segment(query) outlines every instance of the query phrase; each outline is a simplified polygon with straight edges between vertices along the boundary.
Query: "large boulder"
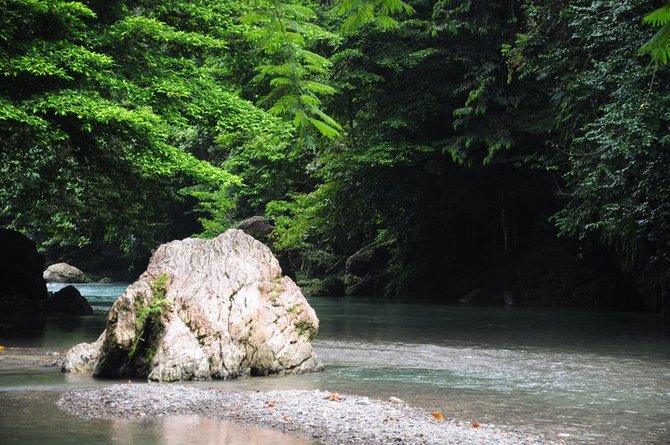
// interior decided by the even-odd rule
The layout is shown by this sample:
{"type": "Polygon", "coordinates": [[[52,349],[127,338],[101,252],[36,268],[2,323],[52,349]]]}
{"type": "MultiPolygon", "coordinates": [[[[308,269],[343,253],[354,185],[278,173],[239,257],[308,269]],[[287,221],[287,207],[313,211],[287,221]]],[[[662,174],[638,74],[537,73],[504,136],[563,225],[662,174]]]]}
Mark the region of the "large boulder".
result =
{"type": "Polygon", "coordinates": [[[91,281],[87,275],[79,269],[66,263],[56,263],[49,266],[44,272],[43,278],[48,282],[57,283],[86,283],[91,281]]]}
{"type": "Polygon", "coordinates": [[[7,229],[0,229],[0,284],[0,316],[6,316],[10,314],[33,314],[41,312],[41,306],[48,296],[46,283],[42,276],[45,263],[44,258],[37,251],[35,243],[24,235],[16,231],[7,229]]]}
{"type": "Polygon", "coordinates": [[[93,309],[89,303],[81,294],[78,289],[71,285],[68,285],[53,294],[47,301],[46,308],[49,313],[72,315],[89,315],[93,314],[93,309]]]}
{"type": "Polygon", "coordinates": [[[199,379],[229,379],[248,376],[307,372],[319,370],[323,367],[311,348],[311,340],[317,333],[319,321],[298,287],[290,278],[283,276],[278,262],[267,247],[242,231],[232,229],[212,240],[187,239],[162,245],[154,254],[147,269],[112,306],[105,330],[96,343],[76,346],[67,353],[63,366],[65,371],[91,371],[98,377],[127,377],[138,376],[160,381],[199,379]]]}

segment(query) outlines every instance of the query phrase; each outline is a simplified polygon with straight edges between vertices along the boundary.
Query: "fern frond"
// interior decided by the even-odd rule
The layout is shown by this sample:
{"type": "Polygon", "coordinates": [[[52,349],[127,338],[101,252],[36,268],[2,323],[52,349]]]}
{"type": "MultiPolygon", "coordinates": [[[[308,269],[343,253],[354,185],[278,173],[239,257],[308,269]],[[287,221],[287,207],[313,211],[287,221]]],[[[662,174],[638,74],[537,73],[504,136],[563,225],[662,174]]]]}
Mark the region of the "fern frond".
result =
{"type": "Polygon", "coordinates": [[[304,6],[296,4],[282,3],[280,7],[285,16],[290,18],[294,20],[303,20],[301,21],[313,20],[316,18],[316,14],[311,8],[304,6]]]}
{"type": "Polygon", "coordinates": [[[641,55],[649,54],[654,64],[658,66],[667,64],[670,59],[670,26],[664,26],[646,43],[640,48],[639,53],[641,55]]]}
{"type": "Polygon", "coordinates": [[[342,127],[331,117],[324,112],[320,110],[316,110],[315,114],[321,118],[321,120],[328,124],[330,126],[334,128],[339,131],[342,131],[342,127]]]}
{"type": "Polygon", "coordinates": [[[333,87],[316,81],[311,81],[307,80],[302,83],[303,87],[309,91],[315,94],[319,94],[332,95],[337,91],[333,87]]]}
{"type": "Polygon", "coordinates": [[[657,27],[665,25],[670,23],[670,4],[666,4],[666,5],[662,7],[655,10],[643,18],[643,23],[653,25],[651,26],[657,27]]]}
{"type": "Polygon", "coordinates": [[[289,78],[285,77],[278,77],[271,79],[270,84],[270,85],[274,87],[289,86],[293,85],[293,80],[289,78]]]}
{"type": "Polygon", "coordinates": [[[390,15],[394,14],[403,13],[410,15],[415,12],[411,6],[405,2],[401,0],[380,0],[380,12],[384,15],[390,15]]]}
{"type": "Polygon", "coordinates": [[[389,16],[381,16],[377,18],[377,23],[380,28],[386,30],[396,27],[399,24],[396,20],[389,16]]]}
{"type": "Polygon", "coordinates": [[[349,34],[366,24],[372,22],[383,28],[387,28],[395,26],[398,22],[391,16],[401,14],[410,15],[414,13],[414,9],[407,3],[402,0],[341,0],[333,10],[338,14],[346,17],[342,27],[344,33],[349,34]]]}
{"type": "Polygon", "coordinates": [[[295,52],[304,62],[311,65],[323,67],[324,69],[329,68],[331,64],[329,60],[324,57],[313,52],[308,50],[300,49],[295,52]]]}
{"type": "Polygon", "coordinates": [[[330,60],[307,49],[313,43],[320,40],[336,41],[335,36],[311,21],[317,17],[310,7],[292,3],[285,3],[281,0],[259,0],[254,14],[245,16],[244,21],[258,31],[253,34],[253,41],[257,46],[272,62],[257,66],[257,81],[269,82],[270,91],[257,102],[269,106],[268,112],[273,115],[291,118],[294,126],[301,130],[302,137],[311,139],[310,130],[316,129],[322,136],[333,137],[338,135],[339,125],[319,109],[321,105],[320,96],[334,93],[335,89],[320,80],[329,76],[330,60]]]}
{"type": "Polygon", "coordinates": [[[308,122],[313,126],[324,136],[331,139],[339,136],[341,132],[322,121],[314,118],[307,118],[308,122]]]}
{"type": "Polygon", "coordinates": [[[303,94],[299,96],[299,97],[301,105],[310,110],[317,108],[321,103],[319,99],[316,97],[312,95],[307,94],[303,94]]]}

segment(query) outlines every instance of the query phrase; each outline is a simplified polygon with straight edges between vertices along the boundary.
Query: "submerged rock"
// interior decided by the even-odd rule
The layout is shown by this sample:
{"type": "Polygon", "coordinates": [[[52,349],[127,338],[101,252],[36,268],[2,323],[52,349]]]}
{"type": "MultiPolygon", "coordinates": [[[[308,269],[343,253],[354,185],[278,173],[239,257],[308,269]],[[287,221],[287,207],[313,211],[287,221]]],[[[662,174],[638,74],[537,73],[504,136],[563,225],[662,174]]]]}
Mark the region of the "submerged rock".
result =
{"type": "Polygon", "coordinates": [[[147,269],[114,304],[110,312],[105,330],[96,343],[75,346],[67,354],[63,369],[74,372],[91,371],[98,377],[118,377],[141,376],[151,380],[168,381],[211,378],[228,379],[247,376],[307,372],[319,370],[323,367],[311,348],[311,340],[317,333],[319,321],[298,287],[291,279],[282,275],[278,262],[267,247],[242,231],[233,229],[211,240],[187,239],[162,245],[154,254],[147,269]]]}
{"type": "Polygon", "coordinates": [[[93,310],[91,306],[85,298],[81,294],[77,288],[71,285],[68,285],[53,294],[47,301],[46,307],[47,312],[74,315],[89,315],[93,314],[93,310]]]}
{"type": "Polygon", "coordinates": [[[84,283],[92,281],[87,275],[79,269],[66,263],[56,263],[49,266],[44,272],[43,278],[48,282],[59,283],[84,283]]]}

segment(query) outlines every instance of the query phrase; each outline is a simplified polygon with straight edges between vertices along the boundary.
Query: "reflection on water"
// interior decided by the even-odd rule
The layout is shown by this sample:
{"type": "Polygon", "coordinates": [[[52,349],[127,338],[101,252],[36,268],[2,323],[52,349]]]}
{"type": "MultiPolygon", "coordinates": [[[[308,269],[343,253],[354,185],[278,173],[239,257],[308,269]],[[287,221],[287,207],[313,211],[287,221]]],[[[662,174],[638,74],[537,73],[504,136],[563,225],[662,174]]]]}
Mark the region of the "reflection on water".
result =
{"type": "Polygon", "coordinates": [[[168,445],[263,445],[272,444],[305,445],[317,444],[316,442],[294,437],[264,429],[255,429],[245,428],[232,423],[192,416],[171,416],[156,419],[134,420],[112,420],[111,442],[116,445],[155,444],[168,445]]]}
{"type": "Polygon", "coordinates": [[[57,445],[74,444],[118,445],[260,445],[274,444],[297,445],[318,445],[318,442],[295,437],[264,429],[245,428],[232,423],[191,416],[171,416],[152,419],[114,420],[84,419],[67,415],[54,406],[58,393],[47,391],[25,391],[0,393],[0,444],[34,445],[39,444],[57,445]]]}
{"type": "MultiPolygon", "coordinates": [[[[483,308],[395,304],[353,299],[310,299],[321,321],[321,329],[314,346],[328,368],[324,373],[223,382],[188,383],[223,390],[322,389],[386,399],[392,394],[429,411],[439,410],[454,418],[512,426],[542,432],[571,444],[667,444],[670,439],[670,328],[668,321],[646,314],[606,313],[515,308],[483,308]]],[[[202,444],[221,436],[234,443],[288,443],[286,439],[259,438],[268,432],[236,430],[228,424],[190,417],[174,419],[140,420],[124,423],[83,420],[63,415],[51,404],[59,392],[66,389],[110,384],[84,376],[64,375],[53,369],[9,369],[0,363],[0,407],[10,406],[10,411],[0,410],[0,430],[24,439],[10,442],[0,433],[0,443],[40,443],[41,434],[22,419],[37,413],[44,430],[51,433],[48,443],[189,443],[193,436],[202,444]],[[81,440],[68,442],[60,429],[48,426],[58,423],[81,440]],[[35,402],[33,394],[48,395],[48,402],[35,402]]],[[[15,340],[29,346],[59,350],[78,342],[95,340],[104,327],[104,313],[89,317],[50,319],[45,333],[15,340]]],[[[114,299],[104,293],[122,293],[123,285],[110,290],[100,284],[81,290],[97,294],[99,307],[109,307],[114,299]]]]}

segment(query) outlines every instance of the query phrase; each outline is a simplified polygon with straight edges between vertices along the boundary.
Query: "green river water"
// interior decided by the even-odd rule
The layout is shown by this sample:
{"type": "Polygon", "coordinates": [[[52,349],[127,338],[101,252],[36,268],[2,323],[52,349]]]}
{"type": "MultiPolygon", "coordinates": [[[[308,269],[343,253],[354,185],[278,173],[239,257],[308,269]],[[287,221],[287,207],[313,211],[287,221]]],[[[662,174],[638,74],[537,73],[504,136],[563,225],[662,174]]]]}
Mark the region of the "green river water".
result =
{"type": "MultiPolygon", "coordinates": [[[[352,298],[335,299],[314,297],[309,300],[321,320],[321,330],[313,345],[327,367],[323,373],[298,376],[255,378],[237,381],[189,383],[226,390],[319,389],[364,395],[384,400],[393,395],[428,411],[442,411],[447,417],[511,427],[544,434],[548,439],[573,444],[670,444],[670,322],[648,314],[573,311],[520,308],[490,308],[388,303],[352,298]]],[[[61,412],[53,405],[61,391],[107,385],[111,382],[60,373],[57,368],[13,367],[0,363],[0,444],[203,444],[250,445],[272,443],[298,445],[314,443],[265,430],[242,428],[233,424],[189,416],[154,420],[110,421],[80,419],[61,412]]],[[[124,288],[123,284],[78,286],[95,308],[95,316],[50,319],[45,332],[0,338],[0,346],[34,348],[37,353],[59,352],[78,342],[95,340],[104,327],[105,313],[124,288]]]]}

